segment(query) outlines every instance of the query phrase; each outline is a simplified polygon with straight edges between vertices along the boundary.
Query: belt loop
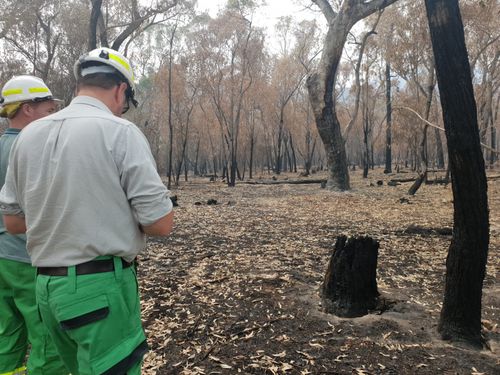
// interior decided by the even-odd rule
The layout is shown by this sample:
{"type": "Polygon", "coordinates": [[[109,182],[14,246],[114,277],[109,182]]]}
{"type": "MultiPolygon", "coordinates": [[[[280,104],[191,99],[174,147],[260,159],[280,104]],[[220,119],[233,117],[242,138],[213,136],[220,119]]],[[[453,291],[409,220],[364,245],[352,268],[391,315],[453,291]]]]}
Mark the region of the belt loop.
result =
{"type": "Polygon", "coordinates": [[[76,293],[77,286],[76,267],[77,266],[68,266],[67,271],[67,281],[70,295],[76,293]]]}
{"type": "Polygon", "coordinates": [[[122,264],[122,259],[121,257],[113,256],[114,270],[116,280],[119,281],[122,279],[122,269],[123,265],[122,264]]]}

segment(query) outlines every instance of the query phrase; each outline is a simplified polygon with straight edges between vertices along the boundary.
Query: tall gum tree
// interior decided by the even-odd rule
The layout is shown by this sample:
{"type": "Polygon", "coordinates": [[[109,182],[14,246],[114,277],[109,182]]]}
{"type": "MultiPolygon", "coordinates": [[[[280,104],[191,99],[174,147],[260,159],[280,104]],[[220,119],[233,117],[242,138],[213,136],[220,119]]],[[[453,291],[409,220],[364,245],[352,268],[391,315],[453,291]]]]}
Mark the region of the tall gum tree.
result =
{"type": "Polygon", "coordinates": [[[337,72],[346,40],[349,33],[353,26],[359,21],[397,1],[398,0],[374,0],[370,1],[356,0],[343,0],[338,8],[338,12],[334,10],[330,1],[326,0],[312,0],[320,8],[327,21],[328,29],[324,42],[322,55],[318,67],[307,77],[307,86],[310,100],[319,134],[325,147],[329,172],[327,188],[331,190],[345,191],[350,189],[346,152],[340,124],[336,111],[335,97],[334,93],[337,72]]]}
{"type": "Polygon", "coordinates": [[[474,95],[470,68],[458,0],[425,0],[433,50],[446,134],[452,182],[454,209],[454,222],[453,235],[446,262],[446,278],[444,299],[438,329],[443,339],[464,342],[480,348],[482,344],[481,329],[481,298],[487,260],[489,240],[489,227],[486,174],[480,144],[476,105],[474,95]]]}

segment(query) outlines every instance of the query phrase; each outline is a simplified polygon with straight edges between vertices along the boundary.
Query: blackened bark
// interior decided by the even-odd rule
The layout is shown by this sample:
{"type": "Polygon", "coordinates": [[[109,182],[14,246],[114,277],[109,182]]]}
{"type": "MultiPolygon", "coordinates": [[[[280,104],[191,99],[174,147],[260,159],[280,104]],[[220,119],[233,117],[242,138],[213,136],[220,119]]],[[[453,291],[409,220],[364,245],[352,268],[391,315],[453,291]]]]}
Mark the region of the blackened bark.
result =
{"type": "Polygon", "coordinates": [[[290,169],[295,173],[297,173],[297,164],[295,148],[293,142],[293,138],[291,132],[289,135],[290,148],[291,154],[291,160],[293,167],[293,171],[291,167],[290,169]]]}
{"type": "Polygon", "coordinates": [[[254,157],[254,153],[255,141],[253,130],[252,133],[250,141],[250,149],[249,168],[249,178],[252,179],[253,177],[253,168],[254,160],[253,162],[254,157]]]}
{"type": "MultiPolygon", "coordinates": [[[[99,34],[100,44],[101,42],[101,47],[108,47],[109,49],[109,44],[107,31],[106,29],[104,17],[102,7],[101,10],[100,15],[98,19],[98,25],[97,23],[100,32],[99,34]]],[[[107,15],[108,11],[108,8],[109,4],[107,4],[105,10],[107,15]]]]}
{"type": "Polygon", "coordinates": [[[173,53],[173,46],[175,35],[177,28],[177,24],[175,24],[170,37],[169,44],[168,86],[168,101],[169,105],[168,110],[169,141],[168,161],[167,170],[167,187],[170,189],[173,170],[173,142],[174,134],[172,115],[173,108],[172,91],[172,75],[173,53]]]}
{"type": "MultiPolygon", "coordinates": [[[[363,119],[363,142],[364,146],[363,155],[363,178],[367,178],[369,169],[370,159],[369,140],[368,140],[370,128],[371,127],[370,122],[368,118],[368,113],[367,115],[368,110],[365,108],[363,112],[364,112],[363,119]]],[[[368,103],[365,102],[364,106],[368,106],[368,103]]],[[[367,98],[364,100],[367,101],[367,98]]]]}
{"type": "MultiPolygon", "coordinates": [[[[428,152],[427,148],[428,128],[429,126],[427,122],[424,124],[422,139],[420,145],[420,155],[423,166],[423,170],[421,172],[419,177],[416,181],[414,185],[410,188],[408,194],[412,195],[416,194],[422,183],[427,181],[428,167],[428,152]]],[[[432,101],[435,84],[435,68],[434,63],[432,63],[429,72],[429,81],[427,87],[427,91],[425,92],[426,98],[426,106],[424,118],[427,121],[429,120],[432,101]]]]}
{"type": "Polygon", "coordinates": [[[421,186],[424,181],[425,181],[427,176],[426,175],[427,172],[423,173],[421,173],[412,185],[408,191],[408,194],[412,196],[415,195],[418,190],[421,186]]]}
{"type": "Polygon", "coordinates": [[[440,169],[444,169],[445,165],[443,148],[440,131],[439,129],[435,128],[435,140],[436,144],[437,164],[437,168],[440,169]]]}
{"type": "Polygon", "coordinates": [[[496,149],[496,129],[493,124],[490,127],[490,134],[491,138],[490,143],[491,150],[490,155],[490,165],[493,165],[497,159],[497,155],[495,151],[496,149]]]}
{"type": "Polygon", "coordinates": [[[102,0],[91,0],[92,7],[89,25],[88,44],[88,52],[96,48],[97,48],[97,30],[98,22],[101,12],[102,0]]]}
{"type": "Polygon", "coordinates": [[[283,129],[284,125],[282,115],[281,116],[278,128],[278,134],[276,148],[276,158],[275,173],[279,175],[281,173],[282,163],[282,153],[283,133],[283,129]]]}
{"type": "Polygon", "coordinates": [[[200,139],[198,139],[196,149],[194,166],[193,167],[193,172],[195,176],[199,176],[200,174],[198,165],[199,159],[200,141],[200,139]]]}
{"type": "Polygon", "coordinates": [[[444,298],[438,329],[443,339],[465,342],[478,347],[482,347],[481,330],[481,305],[482,289],[487,260],[489,239],[489,228],[486,175],[480,144],[476,105],[474,98],[470,67],[465,43],[463,26],[457,0],[426,0],[427,15],[435,59],[437,76],[447,140],[454,201],[454,222],[453,235],[446,263],[446,278],[444,298]]]}
{"type": "Polygon", "coordinates": [[[386,86],[386,136],[385,159],[385,166],[384,173],[392,173],[392,110],[391,87],[391,70],[390,63],[386,61],[386,70],[385,74],[386,86]]]}
{"type": "Polygon", "coordinates": [[[322,287],[322,293],[323,301],[326,311],[342,317],[357,317],[365,315],[376,307],[379,294],[377,289],[376,272],[379,243],[370,237],[348,238],[340,235],[336,240],[335,248],[329,263],[322,287]]]}

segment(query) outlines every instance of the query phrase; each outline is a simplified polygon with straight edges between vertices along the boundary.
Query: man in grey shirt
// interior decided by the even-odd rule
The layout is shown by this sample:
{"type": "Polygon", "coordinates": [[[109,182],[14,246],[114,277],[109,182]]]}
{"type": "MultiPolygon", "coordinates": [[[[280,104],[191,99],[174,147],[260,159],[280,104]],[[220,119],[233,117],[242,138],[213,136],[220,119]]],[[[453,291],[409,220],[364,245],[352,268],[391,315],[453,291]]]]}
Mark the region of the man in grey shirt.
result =
{"type": "Polygon", "coordinates": [[[35,122],[23,130],[13,145],[5,185],[0,194],[0,210],[9,233],[27,233],[27,248],[33,264],[38,268],[36,292],[40,313],[53,338],[62,359],[73,374],[140,374],[141,359],[148,349],[140,318],[140,306],[133,258],[145,247],[145,235],[169,235],[173,222],[172,204],[168,192],[158,175],[148,143],[136,126],[120,117],[132,101],[135,105],[133,71],[127,59],[118,52],[107,48],[98,48],[81,57],[75,65],[75,74],[78,80],[77,96],[65,110],[35,122]]]}

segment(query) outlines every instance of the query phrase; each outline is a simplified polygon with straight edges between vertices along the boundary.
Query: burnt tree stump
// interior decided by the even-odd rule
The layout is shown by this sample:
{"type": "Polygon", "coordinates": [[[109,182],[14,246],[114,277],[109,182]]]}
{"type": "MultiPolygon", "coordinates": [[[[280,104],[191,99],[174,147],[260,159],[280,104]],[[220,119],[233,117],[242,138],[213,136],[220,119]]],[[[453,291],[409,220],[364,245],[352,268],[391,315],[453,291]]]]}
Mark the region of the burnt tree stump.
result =
{"type": "Polygon", "coordinates": [[[365,315],[376,307],[379,295],[377,287],[376,272],[379,243],[370,237],[357,237],[348,239],[344,236],[338,236],[335,244],[335,248],[330,260],[321,291],[324,306],[327,312],[343,317],[357,317],[365,315]]]}

